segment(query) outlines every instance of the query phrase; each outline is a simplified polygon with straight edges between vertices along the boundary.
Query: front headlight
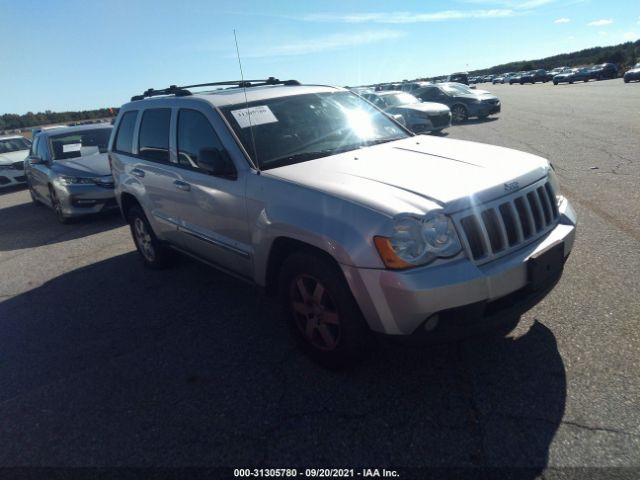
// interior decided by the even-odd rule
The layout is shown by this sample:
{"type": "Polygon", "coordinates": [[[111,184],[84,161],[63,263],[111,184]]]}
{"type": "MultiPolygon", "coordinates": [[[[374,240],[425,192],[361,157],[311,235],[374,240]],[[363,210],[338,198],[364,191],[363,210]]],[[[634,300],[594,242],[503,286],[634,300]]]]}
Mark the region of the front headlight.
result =
{"type": "Polygon", "coordinates": [[[394,221],[392,233],[390,237],[375,236],[374,241],[383,262],[387,268],[402,269],[426,264],[439,257],[444,258],[456,255],[462,248],[451,218],[438,211],[427,213],[424,217],[418,217],[411,215],[399,215],[394,221]]]}
{"type": "Polygon", "coordinates": [[[551,163],[550,165],[551,168],[548,171],[548,177],[549,183],[555,195],[556,205],[560,205],[563,198],[560,192],[560,187],[557,176],[553,167],[551,163]]]}
{"type": "Polygon", "coordinates": [[[68,176],[62,176],[61,175],[60,180],[63,185],[82,184],[95,184],[94,180],[91,178],[80,177],[68,176]]]}

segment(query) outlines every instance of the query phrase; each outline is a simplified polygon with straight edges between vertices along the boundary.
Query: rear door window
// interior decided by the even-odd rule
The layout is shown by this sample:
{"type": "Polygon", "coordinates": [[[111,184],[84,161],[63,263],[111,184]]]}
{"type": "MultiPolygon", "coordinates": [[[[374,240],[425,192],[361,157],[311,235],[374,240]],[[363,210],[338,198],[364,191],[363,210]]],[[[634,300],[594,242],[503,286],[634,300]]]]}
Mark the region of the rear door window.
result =
{"type": "Polygon", "coordinates": [[[160,109],[149,109],[144,111],[142,118],[139,135],[139,146],[138,155],[150,161],[169,162],[169,137],[171,114],[171,109],[165,108],[160,109]]]}

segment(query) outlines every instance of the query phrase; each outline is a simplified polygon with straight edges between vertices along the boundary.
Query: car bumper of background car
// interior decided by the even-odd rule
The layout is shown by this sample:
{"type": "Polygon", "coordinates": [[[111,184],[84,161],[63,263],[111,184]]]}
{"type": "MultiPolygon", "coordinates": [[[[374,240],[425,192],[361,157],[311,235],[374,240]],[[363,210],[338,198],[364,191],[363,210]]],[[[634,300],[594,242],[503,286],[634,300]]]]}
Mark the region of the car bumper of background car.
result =
{"type": "Polygon", "coordinates": [[[485,116],[499,113],[501,110],[501,106],[500,102],[495,104],[487,103],[474,104],[470,104],[469,109],[469,116],[472,117],[481,116],[485,116]]]}
{"type": "Polygon", "coordinates": [[[531,282],[532,259],[546,252],[562,255],[562,264],[569,255],[574,243],[576,223],[575,213],[566,198],[560,208],[560,220],[556,227],[544,236],[514,252],[491,262],[478,266],[466,258],[445,262],[437,266],[428,266],[402,271],[375,269],[362,269],[343,265],[343,270],[363,314],[373,331],[396,337],[434,337],[463,324],[463,328],[457,333],[462,335],[491,324],[494,319],[508,312],[522,313],[542,299],[559,279],[562,270],[538,283],[534,289],[531,282]]]}
{"type": "Polygon", "coordinates": [[[62,207],[63,214],[70,217],[74,217],[99,213],[105,211],[118,209],[113,189],[90,185],[71,185],[61,188],[59,186],[56,190],[57,195],[62,207]]]}
{"type": "Polygon", "coordinates": [[[20,170],[4,168],[0,167],[0,188],[13,186],[18,185],[22,185],[26,183],[26,178],[24,170],[20,170]]]}
{"type": "Polygon", "coordinates": [[[628,73],[624,75],[624,80],[629,81],[635,81],[640,80],[640,72],[636,72],[638,73],[628,73]]]}

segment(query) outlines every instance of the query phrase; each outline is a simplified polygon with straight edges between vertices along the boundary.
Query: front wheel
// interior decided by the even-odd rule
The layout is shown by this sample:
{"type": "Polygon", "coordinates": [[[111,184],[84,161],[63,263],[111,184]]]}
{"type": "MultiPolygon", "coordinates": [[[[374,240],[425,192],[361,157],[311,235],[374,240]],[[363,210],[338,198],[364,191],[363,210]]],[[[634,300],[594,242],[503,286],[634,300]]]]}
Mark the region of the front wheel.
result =
{"type": "Polygon", "coordinates": [[[42,202],[38,199],[37,195],[28,177],[27,178],[27,184],[31,198],[33,205],[37,206],[38,207],[42,206],[42,202]]]}
{"type": "Polygon", "coordinates": [[[134,206],[129,211],[127,216],[134,241],[138,252],[144,264],[150,268],[155,269],[161,269],[168,266],[173,256],[173,251],[161,243],[155,235],[145,215],[140,207],[134,206]]]}
{"type": "Polygon", "coordinates": [[[468,113],[467,108],[463,105],[458,104],[460,105],[454,105],[451,109],[452,116],[452,120],[457,123],[463,122],[467,120],[468,118],[468,113]]]}
{"type": "Polygon", "coordinates": [[[629,79],[628,78],[624,78],[624,83],[629,83],[629,79]]]}
{"type": "Polygon", "coordinates": [[[64,214],[61,203],[57,195],[53,186],[49,186],[49,191],[51,204],[56,214],[57,219],[60,223],[65,224],[71,223],[72,219],[64,214]]]}
{"type": "Polygon", "coordinates": [[[358,363],[373,346],[372,336],[352,295],[350,289],[338,267],[328,258],[314,252],[303,251],[295,253],[288,257],[283,264],[279,281],[279,293],[282,312],[292,335],[303,352],[323,367],[331,369],[342,369],[358,363]]]}

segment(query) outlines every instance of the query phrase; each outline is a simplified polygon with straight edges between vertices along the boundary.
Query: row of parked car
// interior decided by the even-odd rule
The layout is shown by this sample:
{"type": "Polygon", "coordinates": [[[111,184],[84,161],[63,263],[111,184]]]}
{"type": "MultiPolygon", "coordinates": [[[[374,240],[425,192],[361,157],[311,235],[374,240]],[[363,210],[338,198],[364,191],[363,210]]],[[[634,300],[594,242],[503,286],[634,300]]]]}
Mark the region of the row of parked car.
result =
{"type": "Polygon", "coordinates": [[[499,98],[488,91],[473,89],[463,84],[452,82],[443,82],[438,84],[417,82],[403,85],[401,90],[388,89],[388,85],[382,89],[376,90],[369,88],[353,88],[354,91],[387,113],[393,116],[415,133],[433,132],[437,133],[450,126],[452,122],[458,123],[463,122],[472,117],[483,119],[491,115],[499,113],[501,109],[501,103],[499,98]]]}
{"type": "MultiPolygon", "coordinates": [[[[591,80],[598,80],[613,79],[618,77],[619,73],[618,67],[614,64],[610,63],[605,63],[589,67],[558,67],[550,71],[540,69],[528,71],[514,72],[508,72],[503,74],[486,76],[479,79],[470,78],[471,83],[491,82],[494,84],[519,84],[532,83],[530,84],[551,82],[555,85],[562,83],[587,82],[591,80]]],[[[631,69],[626,72],[623,77],[625,83],[640,79],[640,61],[631,69]]]]}
{"type": "Polygon", "coordinates": [[[555,173],[546,159],[508,149],[431,136],[415,136],[394,117],[420,119],[406,125],[420,131],[428,126],[423,99],[441,106],[429,106],[448,116],[446,102],[466,107],[464,115],[485,116],[500,110],[498,99],[455,83],[423,86],[413,98],[406,92],[353,91],[271,78],[263,81],[231,81],[146,91],[121,107],[114,124],[55,128],[38,132],[30,146],[26,140],[6,145],[17,155],[27,155],[24,172],[34,204],[51,206],[63,222],[74,216],[120,207],[142,262],[154,270],[169,266],[176,252],[183,252],[264,289],[279,300],[282,314],[297,344],[312,358],[328,368],[339,368],[364,358],[378,334],[417,341],[469,335],[473,328],[488,328],[507,313],[517,316],[540,300],[556,283],[574,243],[576,219],[569,202],[561,195],[555,173]],[[192,92],[207,85],[213,89],[192,92]]]}

